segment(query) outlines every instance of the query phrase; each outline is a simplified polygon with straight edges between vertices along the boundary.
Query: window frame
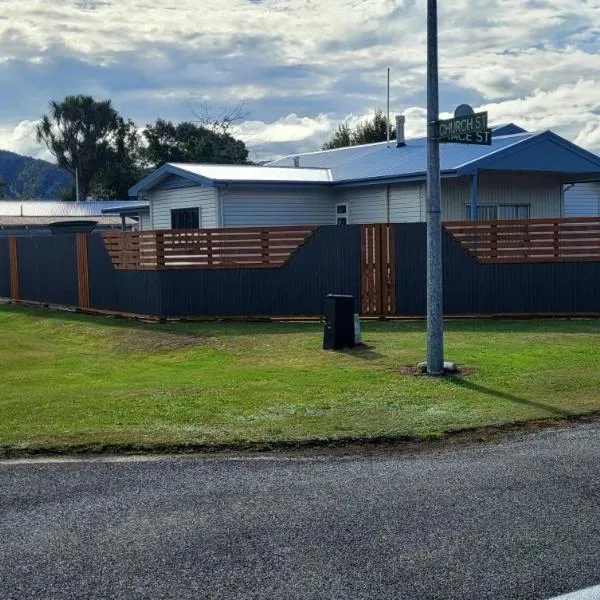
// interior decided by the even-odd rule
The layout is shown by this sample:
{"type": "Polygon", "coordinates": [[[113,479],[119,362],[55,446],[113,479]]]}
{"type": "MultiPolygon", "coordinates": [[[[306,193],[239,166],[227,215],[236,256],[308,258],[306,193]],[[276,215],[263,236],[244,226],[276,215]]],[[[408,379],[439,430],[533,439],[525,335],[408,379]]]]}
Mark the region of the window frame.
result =
{"type": "MultiPolygon", "coordinates": [[[[527,220],[531,218],[531,204],[520,203],[510,204],[506,203],[492,204],[478,204],[478,221],[488,221],[511,220],[527,220]],[[522,218],[515,218],[517,219],[508,218],[502,215],[502,210],[508,208],[527,208],[527,216],[522,218]],[[479,217],[480,211],[483,208],[494,208],[496,213],[496,217],[492,219],[483,219],[479,217]]],[[[471,209],[471,204],[465,204],[466,220],[471,221],[470,211],[471,209]]]]}
{"type": "Polygon", "coordinates": [[[343,225],[347,225],[350,223],[349,214],[349,206],[347,202],[341,202],[335,204],[335,224],[343,226],[343,225]],[[341,213],[337,209],[341,207],[345,207],[345,211],[341,213]],[[340,223],[339,220],[341,219],[345,219],[345,223],[340,223]]]}
{"type": "Polygon", "coordinates": [[[202,214],[201,207],[184,207],[180,208],[170,208],[171,224],[171,230],[202,229],[202,214]],[[191,225],[186,225],[174,227],[174,221],[175,217],[186,213],[194,215],[191,217],[192,223],[191,225]],[[197,226],[194,226],[194,220],[198,221],[197,222],[197,226]]]}

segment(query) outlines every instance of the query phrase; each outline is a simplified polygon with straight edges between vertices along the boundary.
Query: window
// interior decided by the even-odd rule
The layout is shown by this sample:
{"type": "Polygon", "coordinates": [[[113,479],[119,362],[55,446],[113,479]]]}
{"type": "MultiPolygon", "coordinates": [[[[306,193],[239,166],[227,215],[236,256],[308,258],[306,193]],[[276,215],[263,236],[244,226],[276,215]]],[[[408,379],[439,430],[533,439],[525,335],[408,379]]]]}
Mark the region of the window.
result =
{"type": "Polygon", "coordinates": [[[345,204],[336,204],[336,225],[348,225],[348,205],[344,203],[345,204]]]}
{"type": "Polygon", "coordinates": [[[530,218],[530,205],[501,205],[499,211],[500,219],[508,220],[511,219],[518,219],[522,220],[530,218]]]}
{"type": "MultiPolygon", "coordinates": [[[[530,205],[510,205],[478,205],[478,220],[481,221],[508,220],[516,220],[529,219],[530,213],[530,205]]],[[[467,221],[471,219],[471,208],[469,204],[467,204],[465,213],[467,221]]]]}
{"type": "Polygon", "coordinates": [[[187,208],[185,209],[175,209],[171,210],[171,229],[197,229],[201,227],[200,216],[200,208],[187,208]]]}

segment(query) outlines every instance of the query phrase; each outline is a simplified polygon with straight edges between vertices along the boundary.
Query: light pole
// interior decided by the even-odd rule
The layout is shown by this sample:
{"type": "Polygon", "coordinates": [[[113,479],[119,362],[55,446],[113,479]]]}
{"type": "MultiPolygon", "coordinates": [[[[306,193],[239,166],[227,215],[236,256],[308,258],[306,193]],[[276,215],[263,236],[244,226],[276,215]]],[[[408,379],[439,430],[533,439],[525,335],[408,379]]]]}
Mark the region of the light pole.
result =
{"type": "Polygon", "coordinates": [[[443,324],[442,252],[441,243],[441,206],[440,161],[439,144],[436,125],[439,118],[438,53],[437,0],[428,0],[427,9],[427,146],[428,150],[427,173],[427,370],[430,375],[441,375],[444,371],[443,324]]]}

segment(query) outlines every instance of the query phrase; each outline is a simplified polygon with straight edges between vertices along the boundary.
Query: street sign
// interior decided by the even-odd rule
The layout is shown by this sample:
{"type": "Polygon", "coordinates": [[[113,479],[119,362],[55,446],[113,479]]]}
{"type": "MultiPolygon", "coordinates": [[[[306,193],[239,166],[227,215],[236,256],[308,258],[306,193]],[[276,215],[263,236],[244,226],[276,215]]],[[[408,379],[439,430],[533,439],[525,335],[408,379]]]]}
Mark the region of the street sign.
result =
{"type": "Polygon", "coordinates": [[[436,128],[437,136],[440,143],[455,143],[472,144],[491,145],[492,133],[487,124],[488,118],[488,112],[482,112],[469,115],[468,114],[450,119],[437,121],[436,128]]]}
{"type": "Polygon", "coordinates": [[[487,129],[481,132],[471,133],[461,133],[450,136],[446,138],[440,138],[439,143],[456,143],[463,144],[486,145],[492,145],[492,129],[487,129]]]}

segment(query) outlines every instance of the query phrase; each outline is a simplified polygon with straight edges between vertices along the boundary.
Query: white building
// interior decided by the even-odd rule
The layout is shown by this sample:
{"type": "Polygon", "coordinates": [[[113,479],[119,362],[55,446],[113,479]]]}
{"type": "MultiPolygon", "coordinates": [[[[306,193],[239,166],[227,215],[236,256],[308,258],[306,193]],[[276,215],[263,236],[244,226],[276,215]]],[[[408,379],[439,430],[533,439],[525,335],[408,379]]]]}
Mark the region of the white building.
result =
{"type": "MultiPolygon", "coordinates": [[[[197,228],[374,223],[389,222],[417,222],[426,220],[426,138],[405,140],[403,116],[397,119],[398,138],[389,145],[385,142],[286,157],[263,166],[188,164],[165,164],[131,188],[129,195],[148,202],[148,210],[138,210],[142,229],[197,228]]],[[[465,220],[473,216],[483,220],[561,217],[565,212],[565,189],[568,184],[600,179],[600,158],[551,132],[527,132],[513,124],[494,128],[492,146],[444,144],[441,150],[443,220],[465,220]]]]}

